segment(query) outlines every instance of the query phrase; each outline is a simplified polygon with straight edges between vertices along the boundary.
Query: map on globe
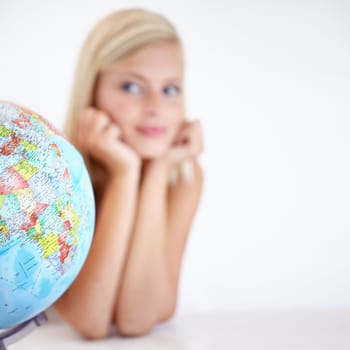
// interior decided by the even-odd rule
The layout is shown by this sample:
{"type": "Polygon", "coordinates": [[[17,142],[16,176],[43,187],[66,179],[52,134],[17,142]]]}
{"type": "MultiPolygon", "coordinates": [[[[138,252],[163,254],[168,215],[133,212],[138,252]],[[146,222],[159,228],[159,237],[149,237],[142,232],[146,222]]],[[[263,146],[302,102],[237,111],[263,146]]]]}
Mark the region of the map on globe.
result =
{"type": "Polygon", "coordinates": [[[66,139],[62,134],[37,114],[7,102],[0,102],[0,328],[9,327],[29,319],[48,307],[64,293],[77,276],[87,255],[91,242],[94,228],[95,212],[93,193],[91,183],[81,155],[66,139]]]}

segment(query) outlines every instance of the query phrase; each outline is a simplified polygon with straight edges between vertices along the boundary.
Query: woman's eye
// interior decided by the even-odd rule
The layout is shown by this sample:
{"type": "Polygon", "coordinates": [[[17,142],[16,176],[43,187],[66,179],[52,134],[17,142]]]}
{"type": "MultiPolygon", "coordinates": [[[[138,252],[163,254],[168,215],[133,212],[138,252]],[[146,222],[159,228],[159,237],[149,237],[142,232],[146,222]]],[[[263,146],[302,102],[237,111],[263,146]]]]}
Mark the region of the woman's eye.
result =
{"type": "Polygon", "coordinates": [[[170,96],[178,95],[180,92],[180,88],[178,86],[172,85],[170,85],[166,87],[163,90],[163,92],[167,95],[172,95],[170,96]]]}
{"type": "Polygon", "coordinates": [[[122,87],[123,90],[130,93],[135,94],[139,93],[142,90],[140,85],[136,83],[132,82],[127,82],[123,84],[122,87]]]}

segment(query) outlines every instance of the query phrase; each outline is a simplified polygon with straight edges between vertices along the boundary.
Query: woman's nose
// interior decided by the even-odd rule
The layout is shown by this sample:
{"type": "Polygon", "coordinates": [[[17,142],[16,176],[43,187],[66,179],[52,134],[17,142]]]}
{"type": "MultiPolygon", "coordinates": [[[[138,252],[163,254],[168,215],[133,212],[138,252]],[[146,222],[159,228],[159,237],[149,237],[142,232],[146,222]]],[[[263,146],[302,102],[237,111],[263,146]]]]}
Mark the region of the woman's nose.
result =
{"type": "Polygon", "coordinates": [[[156,92],[152,92],[147,95],[145,103],[146,115],[149,116],[155,117],[156,116],[161,116],[162,111],[163,107],[162,96],[160,93],[156,92]]]}

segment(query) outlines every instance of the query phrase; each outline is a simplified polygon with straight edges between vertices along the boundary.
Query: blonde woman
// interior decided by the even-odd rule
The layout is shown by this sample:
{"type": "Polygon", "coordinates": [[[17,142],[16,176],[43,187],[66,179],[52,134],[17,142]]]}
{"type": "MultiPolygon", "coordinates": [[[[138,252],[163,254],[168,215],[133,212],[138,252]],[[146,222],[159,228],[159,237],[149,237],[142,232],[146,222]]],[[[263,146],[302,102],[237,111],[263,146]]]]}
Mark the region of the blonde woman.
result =
{"type": "Polygon", "coordinates": [[[55,305],[56,311],[83,336],[90,339],[98,339],[108,336],[114,328],[122,336],[137,336],[149,333],[154,326],[171,318],[175,313],[181,264],[187,239],[200,198],[203,180],[202,170],[196,158],[202,151],[202,136],[200,123],[186,121],[183,80],[184,70],[183,53],[180,39],[172,24],[159,14],[140,9],[131,9],[114,13],[100,21],[88,36],[79,58],[66,125],[66,134],[71,141],[83,154],[92,179],[96,197],[96,224],[93,243],[87,259],[77,279],[55,305]]]}

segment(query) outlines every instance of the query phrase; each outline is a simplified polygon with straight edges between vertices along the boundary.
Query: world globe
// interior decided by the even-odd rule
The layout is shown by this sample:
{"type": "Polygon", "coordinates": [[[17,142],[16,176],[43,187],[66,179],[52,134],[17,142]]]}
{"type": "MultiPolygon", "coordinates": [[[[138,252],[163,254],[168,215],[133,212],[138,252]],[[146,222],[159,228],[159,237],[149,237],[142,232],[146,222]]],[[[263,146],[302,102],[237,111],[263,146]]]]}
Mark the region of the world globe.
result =
{"type": "Polygon", "coordinates": [[[0,329],[6,329],[20,324],[39,314],[53,304],[69,287],[77,276],[87,256],[92,240],[95,221],[95,206],[92,185],[81,155],[67,140],[62,134],[40,116],[32,111],[9,102],[0,102],[0,329]]]}

